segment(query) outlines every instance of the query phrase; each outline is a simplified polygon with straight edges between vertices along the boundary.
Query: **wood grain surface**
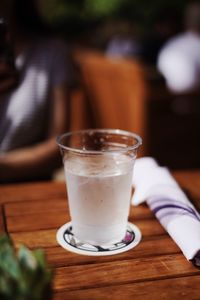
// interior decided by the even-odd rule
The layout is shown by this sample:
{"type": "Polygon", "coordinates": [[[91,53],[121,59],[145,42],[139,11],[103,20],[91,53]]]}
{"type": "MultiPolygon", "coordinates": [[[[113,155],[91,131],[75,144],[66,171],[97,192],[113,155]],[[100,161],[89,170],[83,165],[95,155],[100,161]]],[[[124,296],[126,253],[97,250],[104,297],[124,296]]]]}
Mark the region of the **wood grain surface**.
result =
{"type": "MultiPolygon", "coordinates": [[[[43,248],[46,254],[47,260],[54,270],[54,280],[53,284],[54,292],[54,300],[77,299],[134,299],[139,300],[156,299],[185,300],[200,299],[200,269],[194,267],[192,263],[187,261],[176,244],[171,239],[146,205],[131,207],[129,220],[137,225],[142,233],[142,241],[133,249],[117,255],[97,257],[80,255],[69,252],[60,247],[56,240],[56,233],[59,227],[70,220],[65,183],[45,182],[36,183],[9,185],[0,185],[0,233],[7,231],[18,248],[20,244],[24,244],[32,249],[37,248],[43,248]]],[[[200,201],[200,171],[178,171],[173,173],[178,182],[198,208],[200,201]]]]}

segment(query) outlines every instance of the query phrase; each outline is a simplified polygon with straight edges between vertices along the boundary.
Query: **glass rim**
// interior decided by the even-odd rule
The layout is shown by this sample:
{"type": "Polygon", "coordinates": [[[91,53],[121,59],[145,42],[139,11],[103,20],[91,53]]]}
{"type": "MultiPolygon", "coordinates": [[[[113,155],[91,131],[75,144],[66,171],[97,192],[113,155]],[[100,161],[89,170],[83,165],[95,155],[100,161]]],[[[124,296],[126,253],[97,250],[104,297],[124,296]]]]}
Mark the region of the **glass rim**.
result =
{"type": "Polygon", "coordinates": [[[95,154],[110,153],[123,152],[132,151],[138,148],[142,143],[142,138],[137,134],[133,132],[128,131],[119,129],[111,129],[107,128],[103,129],[97,129],[87,129],[72,131],[57,136],[56,141],[57,145],[62,149],[73,152],[81,154],[95,154]],[[97,150],[90,150],[77,148],[63,145],[61,141],[63,138],[85,133],[89,133],[90,132],[96,132],[105,133],[116,134],[114,135],[120,134],[125,136],[134,138],[136,140],[136,144],[131,146],[128,146],[124,148],[115,149],[97,150]]]}

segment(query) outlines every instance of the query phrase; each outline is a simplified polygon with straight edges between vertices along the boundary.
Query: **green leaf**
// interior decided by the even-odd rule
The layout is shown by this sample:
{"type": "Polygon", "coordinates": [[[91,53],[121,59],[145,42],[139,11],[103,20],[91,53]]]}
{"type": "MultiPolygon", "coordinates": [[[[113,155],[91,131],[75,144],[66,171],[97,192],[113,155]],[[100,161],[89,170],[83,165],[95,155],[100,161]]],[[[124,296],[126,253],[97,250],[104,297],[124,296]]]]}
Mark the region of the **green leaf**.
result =
{"type": "Polygon", "coordinates": [[[44,251],[38,249],[33,251],[22,245],[16,255],[12,242],[9,237],[4,235],[5,236],[0,236],[0,299],[3,300],[45,300],[49,299],[51,292],[52,271],[50,269],[47,263],[45,258],[44,251]]]}

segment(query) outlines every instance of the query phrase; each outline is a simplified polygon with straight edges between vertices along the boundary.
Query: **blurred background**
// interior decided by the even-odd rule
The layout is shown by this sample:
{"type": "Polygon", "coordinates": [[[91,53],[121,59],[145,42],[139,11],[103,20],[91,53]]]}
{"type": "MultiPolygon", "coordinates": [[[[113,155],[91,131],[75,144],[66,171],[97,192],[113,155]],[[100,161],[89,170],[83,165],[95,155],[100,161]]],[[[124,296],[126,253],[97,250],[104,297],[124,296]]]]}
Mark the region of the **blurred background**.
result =
{"type": "Polygon", "coordinates": [[[111,127],[134,131],[142,136],[144,143],[140,155],[146,155],[153,156],[161,165],[165,165],[172,169],[196,169],[200,167],[200,109],[200,1],[178,0],[153,0],[148,2],[143,0],[76,0],[72,1],[60,0],[37,0],[42,18],[52,31],[71,45],[71,55],[76,75],[72,87],[69,113],[69,130],[96,127],[111,127]],[[176,51],[177,59],[168,57],[162,63],[162,56],[166,57],[164,49],[174,44],[176,38],[186,45],[179,47],[180,54],[176,51]],[[195,84],[190,86],[180,83],[185,74],[190,83],[194,78],[195,84]],[[187,57],[186,68],[183,62],[178,60],[183,56],[187,57]],[[191,3],[195,3],[193,8],[187,15],[188,7],[191,3]],[[185,35],[189,36],[188,42],[184,42],[185,35]],[[192,63],[189,62],[189,53],[192,59],[192,63]],[[192,52],[191,48],[196,50],[192,52]]]}
{"type": "Polygon", "coordinates": [[[145,154],[154,156],[161,164],[167,165],[172,168],[200,168],[200,160],[198,156],[200,149],[199,135],[200,123],[200,100],[198,92],[193,93],[172,93],[166,86],[165,80],[156,67],[158,53],[167,40],[185,30],[184,18],[186,7],[190,1],[184,0],[176,0],[172,1],[164,0],[143,1],[131,0],[76,0],[72,1],[60,0],[40,0],[40,6],[43,17],[65,38],[75,45],[86,47],[100,51],[110,56],[127,57],[140,62],[145,71],[145,79],[148,85],[148,95],[146,103],[146,119],[145,146],[146,144],[145,154]],[[120,46],[120,41],[125,44],[120,46]]]}
{"type": "MultiPolygon", "coordinates": [[[[141,35],[148,34],[150,30],[157,30],[156,26],[160,23],[168,23],[168,27],[177,26],[180,31],[182,24],[182,19],[185,7],[188,2],[187,0],[164,1],[154,0],[148,3],[146,1],[126,0],[112,0],[108,1],[104,0],[77,0],[73,1],[57,0],[39,0],[41,12],[44,18],[61,32],[68,38],[75,40],[78,38],[87,37],[89,42],[94,45],[103,48],[108,39],[115,29],[115,21],[121,21],[130,22],[134,28],[135,34],[141,35]],[[92,32],[96,31],[98,29],[99,37],[92,36],[92,32]]],[[[177,30],[175,29],[169,28],[168,30],[177,30]]]]}

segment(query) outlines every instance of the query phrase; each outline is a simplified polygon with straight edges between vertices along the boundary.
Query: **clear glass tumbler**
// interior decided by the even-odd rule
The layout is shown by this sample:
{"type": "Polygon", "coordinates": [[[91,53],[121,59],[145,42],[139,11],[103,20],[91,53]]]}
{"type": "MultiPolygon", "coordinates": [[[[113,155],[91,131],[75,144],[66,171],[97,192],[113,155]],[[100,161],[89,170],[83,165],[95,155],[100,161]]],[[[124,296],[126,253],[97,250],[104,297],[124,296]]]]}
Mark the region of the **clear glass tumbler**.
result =
{"type": "Polygon", "coordinates": [[[142,142],[141,138],[136,134],[129,132],[116,129],[91,129],[74,132],[69,132],[58,137],[57,142],[60,148],[63,159],[67,189],[70,214],[72,223],[73,231],[76,238],[83,242],[95,245],[102,245],[120,242],[125,236],[129,212],[132,187],[133,168],[137,153],[138,148],[142,142]]]}

